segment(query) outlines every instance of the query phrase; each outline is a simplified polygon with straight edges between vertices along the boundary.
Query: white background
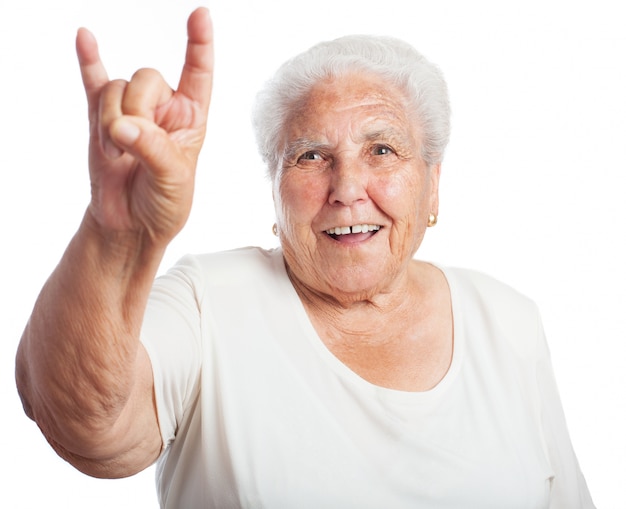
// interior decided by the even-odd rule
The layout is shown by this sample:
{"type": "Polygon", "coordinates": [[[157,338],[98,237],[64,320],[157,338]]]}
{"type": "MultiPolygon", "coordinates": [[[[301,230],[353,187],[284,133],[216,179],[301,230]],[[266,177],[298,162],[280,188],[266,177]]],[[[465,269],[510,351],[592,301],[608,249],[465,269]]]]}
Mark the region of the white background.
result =
{"type": "MultiPolygon", "coordinates": [[[[170,247],[163,269],[187,252],[210,251],[252,244],[274,247],[272,198],[251,136],[249,113],[255,92],[283,60],[319,41],[353,32],[394,35],[408,40],[443,69],[449,83],[453,110],[453,133],[443,169],[439,226],[430,230],[418,256],[445,264],[472,267],[491,273],[534,298],[541,307],[574,446],[598,508],[626,508],[626,368],[626,268],[626,204],[626,41],[620,1],[513,1],[338,0],[294,1],[215,0],[210,4],[216,29],[217,67],[210,128],[199,168],[195,206],[187,227],[170,247]]],[[[74,52],[74,35],[80,25],[95,32],[111,77],[129,78],[136,67],[157,67],[175,86],[184,54],[186,17],[199,2],[186,0],[32,0],[28,2],[0,0],[0,208],[2,246],[0,373],[2,506],[14,508],[157,508],[152,469],[128,480],[106,481],[84,477],[54,455],[34,424],[23,415],[13,382],[14,352],[37,294],[77,226],[90,196],[86,166],[86,108],[74,52]]]]}

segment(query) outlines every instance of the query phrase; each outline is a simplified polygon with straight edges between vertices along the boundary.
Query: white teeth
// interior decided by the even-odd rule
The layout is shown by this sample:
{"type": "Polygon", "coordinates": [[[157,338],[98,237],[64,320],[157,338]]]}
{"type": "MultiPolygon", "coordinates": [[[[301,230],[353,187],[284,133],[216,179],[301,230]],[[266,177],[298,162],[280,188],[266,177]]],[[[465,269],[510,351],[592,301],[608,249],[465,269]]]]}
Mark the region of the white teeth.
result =
{"type": "Polygon", "coordinates": [[[381,227],[380,225],[366,224],[359,224],[359,225],[336,227],[326,230],[326,233],[332,235],[341,235],[353,233],[366,233],[372,231],[378,231],[381,227]]]}

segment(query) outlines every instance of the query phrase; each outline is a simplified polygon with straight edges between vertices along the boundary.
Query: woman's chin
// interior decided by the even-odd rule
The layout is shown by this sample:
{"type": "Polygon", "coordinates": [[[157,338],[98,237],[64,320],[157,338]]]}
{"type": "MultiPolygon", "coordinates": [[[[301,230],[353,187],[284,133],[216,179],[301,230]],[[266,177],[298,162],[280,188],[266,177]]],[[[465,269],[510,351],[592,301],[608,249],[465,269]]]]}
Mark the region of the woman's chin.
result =
{"type": "Polygon", "coordinates": [[[385,289],[392,284],[386,272],[381,270],[381,265],[375,264],[376,265],[368,269],[367,265],[361,265],[357,267],[345,268],[334,271],[329,271],[330,276],[325,279],[326,292],[340,302],[347,302],[370,301],[379,293],[385,292],[385,289]]]}

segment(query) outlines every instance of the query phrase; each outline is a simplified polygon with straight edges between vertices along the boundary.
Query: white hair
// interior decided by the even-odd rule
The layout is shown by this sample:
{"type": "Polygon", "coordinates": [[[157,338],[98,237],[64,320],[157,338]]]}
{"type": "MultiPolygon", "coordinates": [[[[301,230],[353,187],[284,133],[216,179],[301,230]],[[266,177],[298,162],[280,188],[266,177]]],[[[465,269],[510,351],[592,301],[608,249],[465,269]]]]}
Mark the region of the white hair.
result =
{"type": "Polygon", "coordinates": [[[396,38],[362,35],[352,35],[318,44],[284,63],[259,93],[253,113],[253,123],[259,151],[267,167],[270,177],[274,177],[282,164],[284,145],[285,124],[293,107],[306,96],[318,82],[331,78],[338,77],[356,71],[363,71],[377,75],[405,92],[409,101],[408,106],[413,108],[422,131],[422,158],[429,165],[440,163],[449,138],[450,126],[450,110],[447,87],[441,71],[407,43],[396,38]]]}

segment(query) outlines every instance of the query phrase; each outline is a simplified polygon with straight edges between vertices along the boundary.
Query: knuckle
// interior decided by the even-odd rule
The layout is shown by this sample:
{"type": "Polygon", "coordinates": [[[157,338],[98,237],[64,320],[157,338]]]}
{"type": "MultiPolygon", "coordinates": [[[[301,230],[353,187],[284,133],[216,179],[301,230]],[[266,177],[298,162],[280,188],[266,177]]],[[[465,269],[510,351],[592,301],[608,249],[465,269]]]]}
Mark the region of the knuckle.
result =
{"type": "Polygon", "coordinates": [[[124,80],[112,80],[103,87],[101,92],[100,99],[101,106],[111,106],[115,104],[120,102],[125,88],[127,84],[124,80]]]}
{"type": "Polygon", "coordinates": [[[127,86],[127,81],[120,79],[116,79],[108,82],[103,88],[103,94],[106,95],[117,94],[127,86]]]}
{"type": "Polygon", "coordinates": [[[150,68],[141,68],[134,72],[130,82],[142,81],[140,82],[146,81],[150,81],[162,78],[161,75],[156,69],[150,68]]]}
{"type": "Polygon", "coordinates": [[[114,80],[107,83],[103,88],[100,96],[99,115],[100,119],[105,123],[109,123],[111,119],[117,117],[121,112],[121,105],[122,99],[127,83],[123,80],[114,80]]]}
{"type": "Polygon", "coordinates": [[[150,68],[143,68],[136,71],[133,75],[125,90],[122,105],[122,109],[125,114],[138,116],[149,119],[153,119],[154,111],[159,99],[160,91],[163,87],[164,80],[161,75],[157,70],[150,68]]]}

